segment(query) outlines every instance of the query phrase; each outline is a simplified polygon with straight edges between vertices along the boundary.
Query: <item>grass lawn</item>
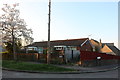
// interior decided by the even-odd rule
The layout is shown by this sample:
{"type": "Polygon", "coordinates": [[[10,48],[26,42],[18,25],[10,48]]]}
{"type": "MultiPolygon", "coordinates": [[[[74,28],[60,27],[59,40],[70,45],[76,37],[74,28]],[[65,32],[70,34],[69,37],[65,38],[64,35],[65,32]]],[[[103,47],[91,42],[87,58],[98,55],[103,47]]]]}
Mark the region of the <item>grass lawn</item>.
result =
{"type": "Polygon", "coordinates": [[[7,61],[9,60],[3,60],[2,63],[2,67],[12,69],[19,70],[23,70],[36,71],[41,71],[54,72],[58,72],[71,71],[76,71],[73,69],[63,68],[59,67],[49,64],[35,64],[27,62],[22,62],[20,61],[16,62],[11,60],[7,61]]]}

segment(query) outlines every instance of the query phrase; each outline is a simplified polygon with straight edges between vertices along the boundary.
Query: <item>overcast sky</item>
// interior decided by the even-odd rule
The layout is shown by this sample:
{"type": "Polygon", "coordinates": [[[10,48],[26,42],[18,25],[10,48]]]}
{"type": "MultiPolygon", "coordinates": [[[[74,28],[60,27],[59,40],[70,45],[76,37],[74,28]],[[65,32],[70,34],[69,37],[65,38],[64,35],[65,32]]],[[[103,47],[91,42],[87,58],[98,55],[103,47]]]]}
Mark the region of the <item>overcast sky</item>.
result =
{"type": "MultiPolygon", "coordinates": [[[[116,46],[118,46],[118,4],[118,0],[83,0],[85,1],[79,0],[56,0],[52,0],[51,17],[51,40],[59,40],[68,39],[85,38],[89,36],[89,37],[91,40],[91,38],[99,41],[99,39],[102,39],[102,42],[108,42],[115,43],[116,46]],[[88,35],[92,35],[90,36],[88,35]]],[[[20,4],[18,8],[20,11],[20,17],[24,19],[25,19],[26,22],[28,26],[27,27],[32,29],[33,31],[33,35],[34,41],[45,41],[47,40],[48,32],[47,33],[48,25],[48,0],[0,0],[0,8],[4,6],[1,4],[7,3],[11,4],[16,3],[20,3],[20,4]]],[[[1,15],[1,10],[0,13],[1,15]]]]}

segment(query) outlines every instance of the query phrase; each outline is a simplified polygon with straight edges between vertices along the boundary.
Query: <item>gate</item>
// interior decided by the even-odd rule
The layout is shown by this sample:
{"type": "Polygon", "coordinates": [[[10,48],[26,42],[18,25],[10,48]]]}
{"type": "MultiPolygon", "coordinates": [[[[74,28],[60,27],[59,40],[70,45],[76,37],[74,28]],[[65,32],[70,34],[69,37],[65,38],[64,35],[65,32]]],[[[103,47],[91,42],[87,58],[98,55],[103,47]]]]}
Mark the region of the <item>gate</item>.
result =
{"type": "Polygon", "coordinates": [[[66,63],[69,62],[75,62],[79,61],[80,57],[79,59],[80,55],[80,51],[78,50],[65,50],[65,55],[64,56],[66,63]]]}

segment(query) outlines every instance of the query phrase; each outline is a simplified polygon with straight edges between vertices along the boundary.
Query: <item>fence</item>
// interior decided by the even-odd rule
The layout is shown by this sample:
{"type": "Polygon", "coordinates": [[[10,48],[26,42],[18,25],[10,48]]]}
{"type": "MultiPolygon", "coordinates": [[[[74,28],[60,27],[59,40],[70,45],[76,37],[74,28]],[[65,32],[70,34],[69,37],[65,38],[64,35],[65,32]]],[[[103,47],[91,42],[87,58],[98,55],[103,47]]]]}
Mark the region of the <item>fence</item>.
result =
{"type": "MultiPolygon", "coordinates": [[[[35,61],[45,63],[47,59],[47,54],[31,53],[17,53],[16,56],[17,56],[17,60],[26,61],[35,61]]],[[[50,56],[51,60],[50,58],[52,64],[53,63],[59,63],[57,64],[62,63],[63,63],[63,57],[58,57],[61,55],[57,54],[51,54],[50,56]]],[[[13,60],[13,54],[2,54],[2,59],[5,60],[13,60]]]]}
{"type": "MultiPolygon", "coordinates": [[[[32,54],[34,53],[25,54],[27,53],[18,53],[16,54],[17,60],[28,61],[33,61],[37,60],[37,53],[32,54]]],[[[5,53],[6,54],[2,54],[2,59],[5,60],[13,60],[14,59],[13,54],[5,53]]]]}
{"type": "Polygon", "coordinates": [[[14,58],[13,55],[14,54],[3,53],[2,56],[2,60],[12,60],[14,58]]]}
{"type": "Polygon", "coordinates": [[[104,53],[93,52],[87,51],[79,51],[81,52],[80,56],[80,60],[93,60],[98,58],[96,57],[101,57],[101,60],[107,60],[116,59],[120,59],[120,56],[112,55],[104,53]]]}
{"type": "Polygon", "coordinates": [[[80,57],[81,65],[84,66],[96,66],[107,65],[114,64],[118,64],[118,60],[120,60],[120,56],[117,56],[104,53],[100,53],[87,51],[81,51],[80,57]],[[97,57],[100,57],[100,59],[97,59],[97,57]]]}

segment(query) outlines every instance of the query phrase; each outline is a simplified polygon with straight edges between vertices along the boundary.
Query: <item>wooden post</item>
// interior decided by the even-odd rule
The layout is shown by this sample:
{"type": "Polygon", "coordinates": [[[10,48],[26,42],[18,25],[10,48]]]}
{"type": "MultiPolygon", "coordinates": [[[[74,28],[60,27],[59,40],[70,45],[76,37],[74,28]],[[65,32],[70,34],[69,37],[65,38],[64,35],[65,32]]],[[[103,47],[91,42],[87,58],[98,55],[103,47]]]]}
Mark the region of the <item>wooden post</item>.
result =
{"type": "Polygon", "coordinates": [[[50,55],[51,51],[50,42],[50,22],[51,18],[50,20],[51,10],[51,0],[49,0],[49,8],[48,21],[48,44],[46,45],[48,45],[47,58],[47,64],[51,63],[50,62],[50,55]]]}

